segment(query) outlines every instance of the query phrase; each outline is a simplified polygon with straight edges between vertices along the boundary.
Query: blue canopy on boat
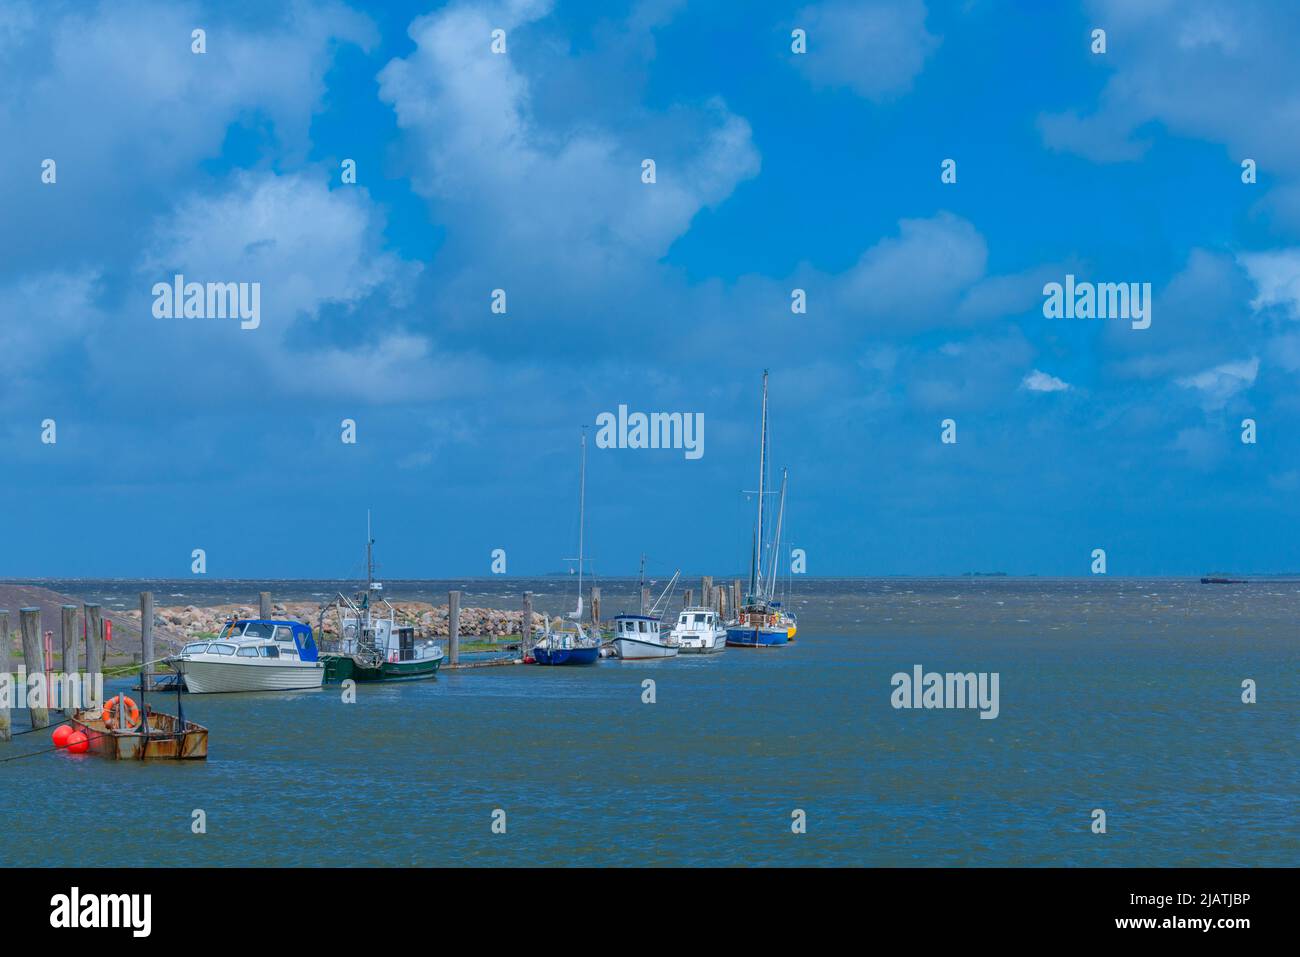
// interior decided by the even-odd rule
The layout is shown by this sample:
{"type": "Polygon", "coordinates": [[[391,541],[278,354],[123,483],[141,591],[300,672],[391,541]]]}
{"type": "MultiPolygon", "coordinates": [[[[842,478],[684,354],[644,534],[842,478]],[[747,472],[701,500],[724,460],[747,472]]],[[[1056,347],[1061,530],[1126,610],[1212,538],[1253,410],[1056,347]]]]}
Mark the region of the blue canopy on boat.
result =
{"type": "MultiPolygon", "coordinates": [[[[298,651],[300,660],[310,662],[318,661],[318,650],[310,626],[296,621],[264,619],[237,619],[232,624],[242,626],[253,624],[264,624],[274,627],[287,627],[291,629],[295,645],[298,651]]],[[[264,637],[270,637],[269,633],[264,637]]]]}

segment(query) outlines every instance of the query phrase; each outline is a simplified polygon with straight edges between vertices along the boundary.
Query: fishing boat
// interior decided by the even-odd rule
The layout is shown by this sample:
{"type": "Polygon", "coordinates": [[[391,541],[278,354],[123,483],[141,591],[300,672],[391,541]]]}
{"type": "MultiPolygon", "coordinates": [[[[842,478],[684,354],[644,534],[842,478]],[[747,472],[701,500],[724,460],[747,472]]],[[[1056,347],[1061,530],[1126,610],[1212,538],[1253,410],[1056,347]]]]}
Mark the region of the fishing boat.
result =
{"type": "Polygon", "coordinates": [[[581,440],[580,490],[577,584],[577,609],[568,616],[569,620],[556,628],[548,618],[543,635],[533,646],[530,653],[525,649],[525,660],[540,665],[554,666],[569,665],[587,665],[596,663],[601,655],[601,641],[598,635],[588,633],[582,625],[583,603],[582,593],[585,508],[585,490],[586,434],[584,428],[581,440]]]}
{"type": "Polygon", "coordinates": [[[692,606],[681,609],[677,622],[671,632],[672,639],[676,641],[682,654],[710,654],[724,651],[726,646],[727,630],[716,611],[703,606],[692,606]]]}
{"type": "Polygon", "coordinates": [[[671,633],[661,632],[661,619],[643,615],[621,614],[615,617],[613,641],[618,657],[624,660],[639,660],[675,657],[682,649],[671,633]]]}
{"type": "Polygon", "coordinates": [[[108,699],[102,710],[86,709],[74,713],[68,720],[72,728],[86,737],[86,752],[118,760],[202,760],[207,758],[208,729],[184,718],[178,695],[178,716],[155,711],[146,703],[143,712],[136,708],[134,701],[123,694],[108,699]]]}
{"type": "Polygon", "coordinates": [[[260,619],[233,619],[226,623],[216,639],[189,642],[178,653],[162,660],[182,676],[188,691],[192,693],[207,693],[308,690],[321,688],[326,666],[320,661],[310,626],[298,622],[260,619]]]}
{"type": "Polygon", "coordinates": [[[734,619],[726,624],[726,646],[764,648],[784,646],[791,641],[797,630],[796,618],[783,608],[783,603],[775,599],[781,531],[783,521],[789,470],[783,469],[777,518],[770,548],[770,556],[765,564],[764,521],[768,463],[768,373],[765,369],[762,382],[759,479],[757,491],[757,515],[751,557],[751,571],[747,593],[734,619]]]}
{"type": "Polygon", "coordinates": [[[324,664],[324,681],[331,683],[347,680],[366,682],[427,679],[435,676],[444,659],[442,646],[430,639],[421,637],[413,623],[400,621],[396,609],[383,595],[383,584],[374,579],[374,545],[368,512],[367,519],[366,570],[367,578],[365,590],[351,597],[338,593],[333,600],[321,607],[319,632],[324,640],[326,619],[333,615],[338,636],[321,656],[324,664]]]}
{"type": "Polygon", "coordinates": [[[625,660],[640,660],[670,658],[675,657],[681,649],[679,644],[669,631],[663,631],[660,608],[665,606],[680,576],[680,570],[674,573],[673,577],[650,609],[644,607],[646,591],[644,585],[644,555],[642,559],[641,584],[642,606],[638,614],[620,614],[613,619],[614,629],[612,643],[618,658],[625,660]]]}

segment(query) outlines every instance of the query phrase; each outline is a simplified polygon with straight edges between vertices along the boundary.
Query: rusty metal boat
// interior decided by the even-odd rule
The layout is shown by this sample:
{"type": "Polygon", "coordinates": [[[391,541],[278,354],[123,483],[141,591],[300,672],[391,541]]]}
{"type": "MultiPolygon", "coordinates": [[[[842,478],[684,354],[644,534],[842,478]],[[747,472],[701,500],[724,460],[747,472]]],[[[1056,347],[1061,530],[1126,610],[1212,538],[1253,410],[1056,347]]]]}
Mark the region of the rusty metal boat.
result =
{"type": "Polygon", "coordinates": [[[154,711],[146,704],[140,725],[134,729],[119,729],[108,726],[100,711],[84,710],[72,715],[69,720],[75,729],[85,734],[88,740],[88,752],[119,760],[172,760],[207,759],[208,728],[170,714],[154,711]]]}

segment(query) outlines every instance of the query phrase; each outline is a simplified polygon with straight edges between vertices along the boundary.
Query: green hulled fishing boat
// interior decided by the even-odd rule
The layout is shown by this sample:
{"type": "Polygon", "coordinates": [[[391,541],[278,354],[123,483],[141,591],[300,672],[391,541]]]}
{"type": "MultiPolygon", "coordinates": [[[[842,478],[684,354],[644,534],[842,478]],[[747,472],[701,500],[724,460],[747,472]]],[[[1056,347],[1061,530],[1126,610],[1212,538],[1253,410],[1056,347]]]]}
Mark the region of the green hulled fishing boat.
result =
{"type": "Polygon", "coordinates": [[[383,597],[383,584],[374,580],[373,541],[368,514],[367,523],[366,566],[367,574],[366,590],[351,598],[340,594],[321,608],[318,645],[323,649],[319,657],[325,664],[324,682],[340,682],[349,679],[360,682],[430,679],[436,674],[444,658],[442,647],[432,640],[418,636],[415,625],[398,621],[396,609],[383,597]],[[336,637],[326,641],[325,621],[332,616],[337,625],[336,637]]]}

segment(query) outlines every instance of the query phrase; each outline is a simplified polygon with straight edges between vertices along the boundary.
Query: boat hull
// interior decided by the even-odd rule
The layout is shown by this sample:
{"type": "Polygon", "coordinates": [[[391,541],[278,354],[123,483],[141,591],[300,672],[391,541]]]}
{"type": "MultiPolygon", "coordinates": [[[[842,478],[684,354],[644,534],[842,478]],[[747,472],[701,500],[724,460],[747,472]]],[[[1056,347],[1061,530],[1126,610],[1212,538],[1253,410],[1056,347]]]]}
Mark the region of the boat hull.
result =
{"type": "Polygon", "coordinates": [[[544,647],[536,647],[532,652],[535,664],[554,666],[571,665],[586,665],[595,664],[599,657],[600,649],[598,645],[590,647],[549,649],[544,647]]]}
{"type": "Polygon", "coordinates": [[[733,647],[776,647],[788,644],[789,640],[789,629],[784,627],[774,629],[765,627],[761,628],[746,626],[737,626],[727,628],[726,645],[733,647]]]}
{"type": "Polygon", "coordinates": [[[375,682],[430,679],[435,676],[443,661],[443,657],[432,659],[417,659],[395,662],[382,662],[376,667],[364,665],[347,655],[325,655],[325,681],[331,683],[352,680],[359,682],[375,682]]]}
{"type": "Polygon", "coordinates": [[[681,654],[712,654],[724,651],[726,646],[726,632],[720,631],[715,634],[688,633],[676,635],[681,654]]]}
{"type": "Polygon", "coordinates": [[[87,736],[89,753],[118,760],[206,760],[208,731],[205,727],[186,721],[183,726],[175,716],[157,712],[147,714],[148,733],[110,730],[103,720],[100,712],[82,711],[69,717],[69,723],[87,736]]]}
{"type": "Polygon", "coordinates": [[[616,638],[613,643],[619,658],[625,660],[642,660],[661,659],[675,657],[680,650],[679,646],[628,638],[616,638]]]}
{"type": "Polygon", "coordinates": [[[176,669],[184,676],[187,690],[192,693],[219,693],[311,690],[320,688],[324,677],[325,667],[321,662],[306,662],[298,664],[260,664],[261,658],[250,664],[238,664],[227,661],[182,660],[175,662],[176,669]]]}

